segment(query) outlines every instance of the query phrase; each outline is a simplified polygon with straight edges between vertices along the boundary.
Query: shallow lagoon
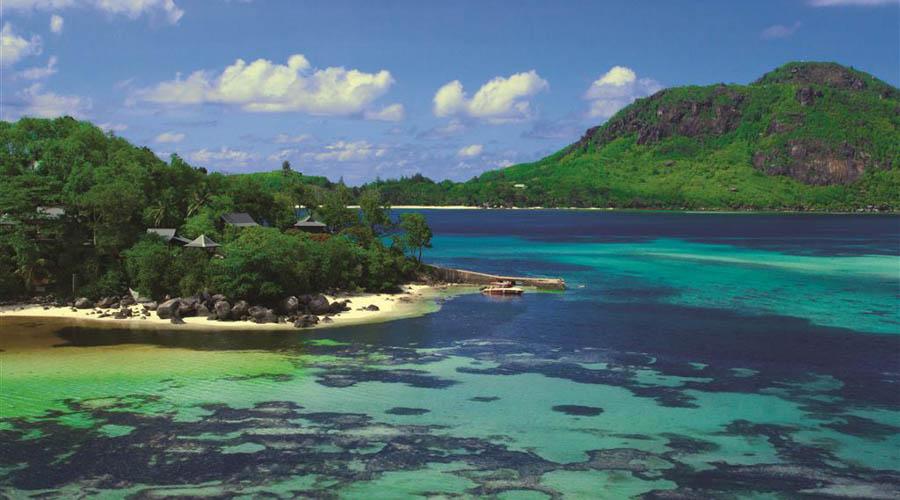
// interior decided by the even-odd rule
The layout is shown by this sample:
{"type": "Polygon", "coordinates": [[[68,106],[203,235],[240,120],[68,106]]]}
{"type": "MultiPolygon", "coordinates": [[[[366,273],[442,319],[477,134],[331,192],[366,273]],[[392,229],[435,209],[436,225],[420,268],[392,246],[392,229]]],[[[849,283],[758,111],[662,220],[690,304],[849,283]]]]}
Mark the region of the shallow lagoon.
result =
{"type": "Polygon", "coordinates": [[[826,495],[885,498],[900,496],[900,307],[900,219],[892,217],[614,213],[554,211],[426,212],[437,236],[430,261],[491,272],[544,274],[565,277],[571,288],[564,293],[530,293],[520,298],[454,297],[436,314],[384,324],[297,333],[219,333],[92,330],[4,320],[0,361],[3,447],[0,451],[0,485],[9,496],[87,492],[112,497],[171,495],[258,495],[387,498],[420,495],[490,494],[505,498],[664,496],[668,491],[696,497],[826,495]]]}

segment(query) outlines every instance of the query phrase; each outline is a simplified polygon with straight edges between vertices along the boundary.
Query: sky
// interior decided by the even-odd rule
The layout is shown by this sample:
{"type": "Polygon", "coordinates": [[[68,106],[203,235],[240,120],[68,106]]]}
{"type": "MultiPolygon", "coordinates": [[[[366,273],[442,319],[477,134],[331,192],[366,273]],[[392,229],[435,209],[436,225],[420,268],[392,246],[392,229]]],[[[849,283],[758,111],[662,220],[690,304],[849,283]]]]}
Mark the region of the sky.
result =
{"type": "Polygon", "coordinates": [[[484,171],[540,159],[574,141],[633,100],[670,86],[750,82],[789,60],[834,61],[863,70],[896,86],[900,85],[900,0],[606,1],[480,1],[121,0],[0,0],[0,118],[13,121],[22,116],[53,117],[67,115],[90,121],[165,158],[175,152],[194,165],[229,173],[274,170],[287,159],[295,170],[353,184],[420,173],[434,179],[466,180],[484,171]]]}

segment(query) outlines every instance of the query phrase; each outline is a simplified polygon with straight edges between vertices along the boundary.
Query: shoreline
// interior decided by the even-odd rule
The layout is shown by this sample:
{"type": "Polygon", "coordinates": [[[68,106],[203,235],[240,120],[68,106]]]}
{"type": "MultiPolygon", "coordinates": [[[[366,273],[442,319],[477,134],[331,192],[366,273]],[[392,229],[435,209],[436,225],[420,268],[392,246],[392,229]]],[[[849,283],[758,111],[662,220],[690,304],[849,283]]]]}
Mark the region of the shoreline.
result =
{"type": "Polygon", "coordinates": [[[649,208],[582,207],[548,207],[540,206],[518,207],[489,207],[458,205],[391,205],[391,209],[406,210],[476,210],[493,211],[498,210],[503,211],[510,210],[581,211],[603,211],[610,212],[663,213],[706,214],[746,214],[750,215],[781,214],[836,215],[899,215],[900,211],[837,211],[815,210],[783,210],[775,209],[753,210],[719,209],[715,208],[683,209],[649,208]]]}
{"type": "Polygon", "coordinates": [[[332,322],[319,321],[316,325],[305,328],[298,328],[289,323],[257,323],[250,321],[211,321],[204,317],[183,317],[184,324],[172,324],[170,320],[158,318],[155,312],[151,312],[142,320],[140,312],[142,306],[131,306],[134,316],[126,319],[116,319],[112,317],[97,317],[97,311],[111,312],[117,310],[92,308],[73,310],[71,306],[58,307],[35,304],[19,304],[0,307],[0,328],[6,319],[25,320],[50,320],[66,322],[76,326],[156,329],[198,331],[230,330],[235,331],[298,331],[380,323],[426,315],[440,310],[440,299],[471,292],[474,288],[463,285],[423,285],[413,284],[401,286],[402,292],[391,294],[386,293],[376,294],[365,293],[336,297],[326,295],[329,301],[349,299],[351,309],[332,316],[332,322]],[[373,311],[363,309],[371,305],[377,306],[379,310],[373,311]]]}

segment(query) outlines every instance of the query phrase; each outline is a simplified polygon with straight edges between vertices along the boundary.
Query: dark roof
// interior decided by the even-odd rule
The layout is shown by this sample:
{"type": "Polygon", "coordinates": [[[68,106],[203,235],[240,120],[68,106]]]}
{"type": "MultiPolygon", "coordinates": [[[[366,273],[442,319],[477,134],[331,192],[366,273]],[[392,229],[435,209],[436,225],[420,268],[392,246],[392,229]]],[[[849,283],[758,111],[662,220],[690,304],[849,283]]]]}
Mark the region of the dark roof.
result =
{"type": "Polygon", "coordinates": [[[230,213],[222,215],[222,220],[227,224],[238,227],[243,227],[258,226],[259,224],[247,213],[230,213]]]}
{"type": "Polygon", "coordinates": [[[167,242],[175,238],[176,229],[172,228],[149,228],[145,231],[149,234],[156,234],[162,238],[167,242]]]}
{"type": "Polygon", "coordinates": [[[204,235],[200,235],[200,236],[185,245],[186,247],[203,248],[213,248],[221,246],[214,241],[204,235]]]}

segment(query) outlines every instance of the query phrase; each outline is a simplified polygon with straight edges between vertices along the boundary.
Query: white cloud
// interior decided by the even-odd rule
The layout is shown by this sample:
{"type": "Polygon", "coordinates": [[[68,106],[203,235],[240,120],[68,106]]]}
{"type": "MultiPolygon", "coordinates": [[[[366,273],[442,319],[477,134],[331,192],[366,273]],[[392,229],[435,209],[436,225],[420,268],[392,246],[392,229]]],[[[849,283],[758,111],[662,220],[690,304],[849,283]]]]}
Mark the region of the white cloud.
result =
{"type": "Polygon", "coordinates": [[[31,39],[26,39],[18,35],[14,32],[11,23],[5,23],[0,31],[0,67],[9,67],[27,56],[40,54],[41,50],[41,38],[36,35],[31,37],[31,39]]]}
{"type": "Polygon", "coordinates": [[[809,5],[816,7],[848,6],[876,6],[896,4],[900,4],[900,0],[809,0],[809,5]]]}
{"type": "Polygon", "coordinates": [[[298,154],[298,150],[294,148],[284,148],[286,149],[281,149],[271,154],[266,159],[271,162],[281,162],[298,154]]]}
{"type": "Polygon", "coordinates": [[[22,116],[26,116],[46,118],[51,118],[68,115],[77,118],[84,118],[91,105],[91,100],[76,96],[59,95],[52,92],[42,92],[42,84],[36,83],[16,94],[24,103],[22,116]]]}
{"type": "Polygon", "coordinates": [[[57,72],[56,65],[58,61],[57,56],[51,56],[48,60],[47,66],[41,67],[34,67],[26,69],[20,72],[18,76],[24,79],[33,80],[38,80],[46,78],[56,73],[57,72]]]}
{"type": "Polygon", "coordinates": [[[368,120],[385,121],[394,122],[403,120],[405,116],[405,110],[403,105],[398,103],[399,104],[393,104],[386,106],[379,110],[366,110],[364,113],[364,118],[368,120]]]}
{"type": "Polygon", "coordinates": [[[481,155],[483,151],[483,145],[479,144],[474,144],[463,147],[457,151],[457,156],[463,158],[471,158],[476,157],[481,155]]]}
{"type": "Polygon", "coordinates": [[[530,71],[514,74],[508,77],[496,77],[483,85],[472,98],[468,98],[461,83],[457,80],[446,84],[437,91],[433,99],[433,111],[437,117],[458,116],[467,116],[485,120],[494,124],[522,121],[532,116],[530,98],[549,87],[548,83],[533,70],[530,71]]]}
{"type": "Polygon", "coordinates": [[[632,69],[621,66],[615,66],[591,84],[583,98],[588,101],[590,106],[588,116],[592,118],[609,118],[622,108],[626,106],[638,98],[650,95],[662,89],[661,85],[654,80],[647,78],[639,79],[632,69]]]}
{"type": "Polygon", "coordinates": [[[64,18],[56,14],[52,14],[50,21],[50,29],[52,33],[59,34],[62,32],[64,24],[64,18]]]}
{"type": "Polygon", "coordinates": [[[164,132],[155,137],[154,141],[158,143],[177,143],[182,141],[186,137],[184,133],[164,132]]]}
{"type": "MultiPolygon", "coordinates": [[[[135,19],[143,15],[162,16],[169,24],[176,24],[184,14],[184,10],[178,7],[174,0],[4,0],[1,5],[3,10],[15,10],[30,11],[34,10],[57,11],[71,7],[94,8],[112,15],[123,15],[131,19],[135,19]]],[[[51,30],[53,25],[51,19],[51,30]]]]}
{"type": "Polygon", "coordinates": [[[105,122],[107,123],[102,123],[97,126],[106,132],[112,132],[119,133],[123,132],[129,128],[126,124],[105,122]]]}
{"type": "Polygon", "coordinates": [[[297,54],[289,57],[286,65],[277,64],[265,59],[258,59],[250,63],[239,59],[219,74],[201,70],[191,74],[184,80],[178,74],[175,80],[162,82],[153,87],[137,91],[136,97],[141,100],[163,104],[180,105],[215,103],[238,106],[244,110],[254,112],[302,112],[314,115],[350,115],[364,112],[374,100],[386,93],[394,81],[389,71],[383,70],[373,74],[337,67],[313,70],[304,55],[297,54]]]}
{"type": "Polygon", "coordinates": [[[303,157],[310,158],[319,161],[335,161],[342,162],[368,160],[369,159],[382,157],[386,154],[387,148],[375,146],[365,141],[338,141],[326,146],[323,151],[307,153],[303,157]]]}
{"type": "Polygon", "coordinates": [[[765,40],[782,39],[792,37],[802,24],[798,21],[789,26],[780,24],[769,26],[760,33],[760,37],[765,40]]]}
{"type": "Polygon", "coordinates": [[[313,137],[309,134],[300,134],[292,136],[287,134],[282,133],[275,136],[274,142],[278,144],[283,144],[298,143],[310,140],[313,137]]]}
{"type": "Polygon", "coordinates": [[[194,151],[189,154],[189,159],[194,162],[202,164],[215,163],[239,166],[243,166],[256,159],[255,155],[245,151],[239,150],[235,150],[225,147],[223,147],[218,150],[210,150],[206,148],[194,151]]]}

